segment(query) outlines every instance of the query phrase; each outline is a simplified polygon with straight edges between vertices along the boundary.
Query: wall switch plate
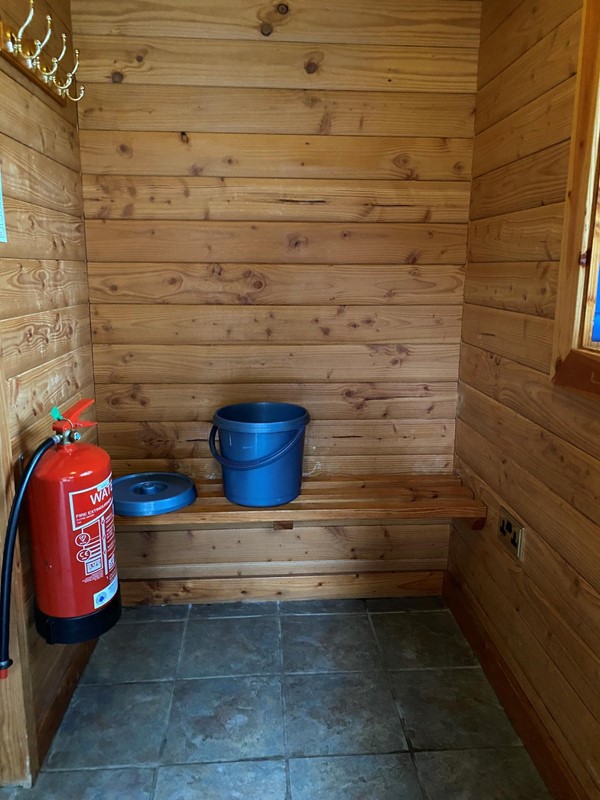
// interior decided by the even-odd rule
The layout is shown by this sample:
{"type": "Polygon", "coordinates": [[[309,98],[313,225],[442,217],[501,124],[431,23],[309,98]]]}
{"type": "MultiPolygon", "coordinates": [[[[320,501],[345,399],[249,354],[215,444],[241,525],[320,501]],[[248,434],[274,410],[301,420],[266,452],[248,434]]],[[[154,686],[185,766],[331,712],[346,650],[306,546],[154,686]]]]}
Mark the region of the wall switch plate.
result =
{"type": "Polygon", "coordinates": [[[525,527],[517,520],[504,508],[500,508],[499,525],[499,531],[500,537],[505,545],[515,557],[522,560],[525,535],[525,527]]]}

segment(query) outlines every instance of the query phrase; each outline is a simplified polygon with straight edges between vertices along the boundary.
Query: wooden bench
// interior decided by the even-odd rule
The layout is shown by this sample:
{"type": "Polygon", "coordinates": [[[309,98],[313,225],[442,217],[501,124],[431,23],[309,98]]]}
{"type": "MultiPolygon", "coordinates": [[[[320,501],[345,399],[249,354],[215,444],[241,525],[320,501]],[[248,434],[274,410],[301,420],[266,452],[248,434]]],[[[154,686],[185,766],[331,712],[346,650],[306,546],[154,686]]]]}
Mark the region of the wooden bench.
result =
{"type": "Polygon", "coordinates": [[[195,503],[182,510],[155,517],[117,517],[119,573],[125,602],[203,602],[239,599],[257,599],[438,594],[441,590],[441,582],[446,565],[450,522],[454,519],[470,519],[474,528],[482,528],[487,510],[454,475],[402,475],[304,479],[302,495],[289,504],[272,508],[245,508],[230,504],[223,496],[221,483],[204,480],[198,487],[199,496],[195,503]]]}

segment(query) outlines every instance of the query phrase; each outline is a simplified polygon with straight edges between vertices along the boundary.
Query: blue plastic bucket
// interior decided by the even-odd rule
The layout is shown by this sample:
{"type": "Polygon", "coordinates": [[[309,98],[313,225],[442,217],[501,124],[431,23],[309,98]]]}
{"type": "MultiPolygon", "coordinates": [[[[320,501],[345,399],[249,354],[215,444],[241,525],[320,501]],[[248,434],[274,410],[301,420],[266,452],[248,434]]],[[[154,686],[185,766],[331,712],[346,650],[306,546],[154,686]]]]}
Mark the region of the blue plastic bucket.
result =
{"type": "Polygon", "coordinates": [[[227,406],[220,409],[214,414],[209,444],[212,455],[221,464],[225,496],[233,503],[244,506],[257,507],[277,506],[289,502],[298,496],[301,490],[302,465],[305,427],[310,419],[309,413],[301,406],[286,403],[264,402],[252,402],[227,406]],[[216,435],[218,431],[221,453],[216,448],[216,435]]]}

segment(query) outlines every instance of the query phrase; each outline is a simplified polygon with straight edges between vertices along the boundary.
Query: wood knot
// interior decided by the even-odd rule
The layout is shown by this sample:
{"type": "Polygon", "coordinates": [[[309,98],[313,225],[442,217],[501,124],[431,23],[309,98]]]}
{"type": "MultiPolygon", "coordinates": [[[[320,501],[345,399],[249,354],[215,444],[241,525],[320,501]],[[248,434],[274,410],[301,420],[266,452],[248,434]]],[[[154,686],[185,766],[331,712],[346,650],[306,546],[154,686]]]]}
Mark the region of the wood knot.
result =
{"type": "Polygon", "coordinates": [[[279,3],[277,6],[277,12],[282,15],[288,14],[289,8],[288,4],[284,3],[279,3]]]}
{"type": "Polygon", "coordinates": [[[310,59],[305,65],[305,70],[307,74],[313,74],[317,72],[319,68],[318,64],[310,59]]]}
{"type": "Polygon", "coordinates": [[[263,36],[269,36],[273,33],[273,28],[271,24],[267,22],[263,22],[260,27],[260,31],[263,36]]]}
{"type": "Polygon", "coordinates": [[[186,132],[182,131],[181,133],[180,131],[180,139],[182,143],[188,144],[190,140],[188,135],[186,132]]]}
{"type": "Polygon", "coordinates": [[[111,74],[111,79],[113,83],[118,84],[122,83],[124,79],[124,77],[123,73],[119,71],[116,71],[111,74]]]}
{"type": "Polygon", "coordinates": [[[292,234],[288,236],[288,249],[297,249],[305,247],[308,245],[308,238],[301,236],[292,234]]]}

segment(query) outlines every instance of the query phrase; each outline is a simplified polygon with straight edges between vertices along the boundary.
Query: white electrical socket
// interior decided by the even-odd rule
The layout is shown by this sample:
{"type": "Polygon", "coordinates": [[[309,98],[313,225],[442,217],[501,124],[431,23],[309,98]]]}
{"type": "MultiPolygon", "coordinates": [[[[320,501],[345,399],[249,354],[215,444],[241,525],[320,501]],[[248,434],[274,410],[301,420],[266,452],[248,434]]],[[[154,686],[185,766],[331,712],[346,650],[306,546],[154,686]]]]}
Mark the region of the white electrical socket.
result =
{"type": "Polygon", "coordinates": [[[509,551],[518,559],[522,559],[524,546],[525,532],[525,527],[517,520],[504,508],[500,508],[499,525],[499,531],[500,537],[509,551]]]}

